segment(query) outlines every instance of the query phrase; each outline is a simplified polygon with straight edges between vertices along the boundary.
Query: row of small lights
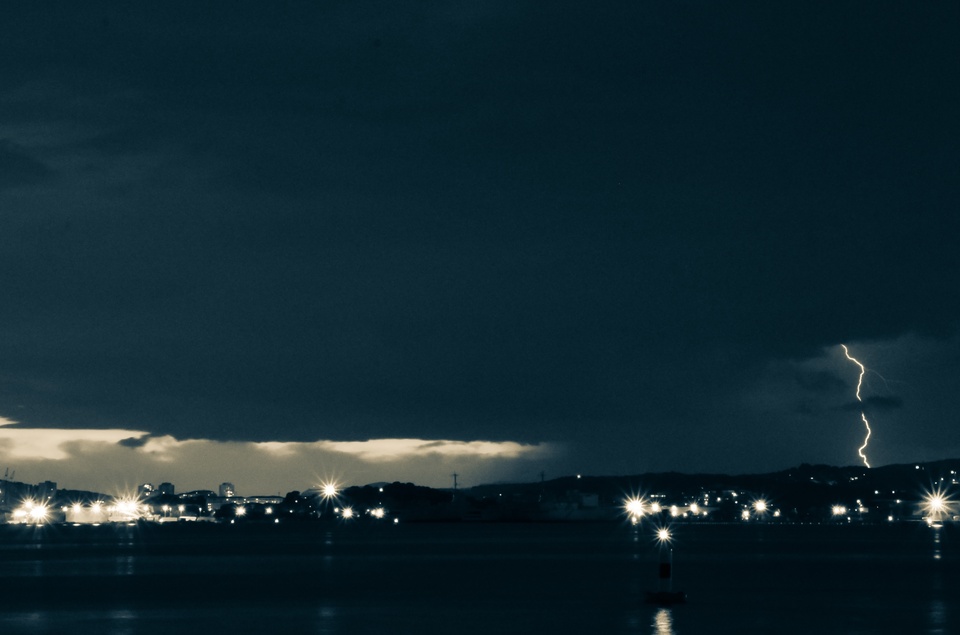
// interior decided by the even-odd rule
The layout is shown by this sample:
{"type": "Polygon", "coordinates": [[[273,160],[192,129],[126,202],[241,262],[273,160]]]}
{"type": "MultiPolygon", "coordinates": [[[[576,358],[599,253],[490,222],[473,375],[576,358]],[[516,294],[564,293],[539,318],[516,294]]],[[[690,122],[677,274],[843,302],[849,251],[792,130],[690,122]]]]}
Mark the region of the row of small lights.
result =
{"type": "MultiPolygon", "coordinates": [[[[664,507],[655,501],[650,503],[648,509],[642,497],[632,497],[625,500],[624,507],[629,518],[635,524],[647,513],[658,514],[664,511],[664,507]]],[[[686,517],[690,514],[706,517],[709,513],[705,510],[701,510],[697,503],[692,503],[687,508],[688,512],[682,512],[678,506],[672,505],[668,509],[670,516],[675,518],[681,516],[686,517]]],[[[768,511],[768,503],[761,498],[753,502],[752,507],[756,513],[763,514],[768,511]]],[[[751,515],[750,508],[745,508],[741,513],[741,517],[745,520],[749,519],[751,515]]],[[[780,517],[780,510],[774,510],[771,514],[775,517],[780,517]]]]}
{"type": "Polygon", "coordinates": [[[45,505],[27,499],[20,508],[16,509],[13,514],[14,518],[21,521],[27,518],[37,523],[42,522],[47,518],[49,511],[49,507],[45,505]]]}
{"type": "MultiPolygon", "coordinates": [[[[939,521],[943,515],[951,515],[954,502],[942,490],[938,489],[937,490],[926,494],[922,501],[922,510],[928,514],[926,520],[929,525],[939,521]]],[[[842,505],[834,505],[831,511],[833,516],[842,517],[848,515],[848,510],[846,506],[842,505]]],[[[857,506],[855,511],[862,514],[868,512],[867,508],[863,506],[862,501],[858,499],[856,502],[857,506]]],[[[891,522],[894,520],[894,516],[890,515],[886,519],[891,522]]],[[[898,498],[895,503],[900,504],[902,501],[898,498]]]]}
{"type": "MultiPolygon", "coordinates": [[[[939,516],[950,511],[953,503],[940,489],[928,494],[924,497],[924,509],[930,514],[939,516]]],[[[49,507],[28,499],[21,508],[14,511],[14,518],[21,520],[28,517],[37,522],[41,522],[48,517],[49,507]]],[[[625,500],[624,507],[629,518],[635,525],[647,511],[643,497],[632,497],[625,500]]],[[[146,505],[140,505],[137,501],[124,499],[107,508],[107,511],[114,511],[122,514],[133,515],[150,508],[146,505]]],[[[339,498],[339,491],[336,483],[328,482],[323,484],[321,490],[323,498],[327,500],[339,498]]],[[[751,506],[757,514],[764,514],[768,509],[768,502],[763,499],[756,499],[751,506]]],[[[344,519],[354,518],[355,513],[351,507],[333,508],[344,519]]],[[[831,510],[833,516],[845,516],[848,509],[842,505],[834,505],[831,510]]],[[[382,507],[366,510],[374,518],[381,519],[385,517],[385,511],[382,507]]],[[[649,504],[649,513],[658,514],[664,510],[658,502],[654,501],[649,504]]],[[[92,504],[89,508],[92,513],[101,513],[104,504],[99,501],[92,504]]],[[[689,512],[696,516],[701,514],[699,504],[693,503],[688,506],[689,512]]],[[[677,517],[681,514],[679,508],[674,505],[669,507],[670,516],[677,517]]],[[[751,513],[748,506],[741,511],[741,519],[749,520],[751,513]]],[[[242,505],[237,507],[235,512],[238,517],[245,516],[247,509],[242,505]]],[[[81,504],[74,504],[69,508],[75,513],[80,513],[82,509],[81,504]]],[[[866,510],[861,501],[857,500],[857,511],[863,514],[866,510]]],[[[172,509],[165,504],[161,509],[166,514],[172,509]]],[[[773,517],[780,517],[780,510],[773,510],[773,517]]],[[[270,516],[273,511],[271,507],[267,507],[265,513],[270,516]]],[[[179,505],[178,510],[183,513],[185,506],[179,505]]],[[[705,518],[708,514],[705,509],[702,514],[705,518]]],[[[68,508],[63,506],[62,510],[66,512],[68,508]]]]}
{"type": "MultiPolygon", "coordinates": [[[[641,498],[633,497],[627,499],[624,503],[624,508],[633,525],[637,525],[646,512],[643,499],[641,498]]],[[[672,538],[671,534],[668,528],[664,527],[658,527],[656,531],[656,539],[661,545],[665,545],[671,542],[672,538]]],[[[662,511],[661,504],[654,502],[650,504],[650,512],[656,514],[662,511]]]]}
{"type": "MultiPolygon", "coordinates": [[[[953,503],[942,491],[938,490],[926,495],[923,500],[923,509],[932,516],[937,516],[937,521],[941,515],[950,513],[953,503]]],[[[631,521],[635,524],[641,519],[648,510],[642,497],[632,497],[625,500],[624,508],[631,521]]],[[[750,507],[758,514],[765,514],[769,508],[767,501],[763,499],[756,499],[750,507]]],[[[831,511],[833,516],[845,516],[848,512],[847,507],[840,505],[834,505],[831,511]]],[[[649,514],[660,514],[664,508],[656,501],[649,504],[649,514]]],[[[701,514],[699,504],[693,503],[688,506],[689,513],[696,516],[701,514]]],[[[669,506],[669,512],[672,517],[678,517],[681,513],[677,505],[669,506]]],[[[741,513],[741,518],[748,521],[752,515],[749,507],[745,507],[741,513]]],[[[864,514],[867,510],[861,502],[858,498],[856,511],[864,514]]],[[[773,517],[781,517],[780,509],[772,511],[773,517]]],[[[707,517],[707,511],[703,510],[702,516],[707,517]]],[[[933,518],[927,518],[928,522],[934,522],[933,518]]],[[[892,521],[893,517],[888,515],[888,521],[892,521]]],[[[685,518],[688,513],[682,513],[685,518]]]]}
{"type": "MultiPolygon", "coordinates": [[[[14,519],[23,520],[27,518],[35,522],[43,522],[49,517],[50,509],[48,505],[31,500],[25,500],[20,507],[13,512],[14,519]]],[[[129,515],[135,515],[140,511],[140,507],[136,501],[121,500],[111,506],[104,507],[104,502],[98,501],[87,508],[97,515],[103,511],[114,512],[129,515]]],[[[71,509],[74,513],[78,513],[84,508],[79,504],[74,504],[69,507],[62,507],[61,510],[65,512],[71,509]]]]}
{"type": "MultiPolygon", "coordinates": [[[[338,486],[334,483],[328,482],[323,484],[321,489],[322,497],[326,500],[337,499],[339,496],[338,486]]],[[[339,514],[342,519],[348,520],[356,517],[356,513],[352,507],[345,506],[341,508],[336,506],[333,510],[335,514],[339,514]]],[[[386,515],[386,510],[382,507],[375,507],[377,508],[368,509],[366,513],[372,517],[378,519],[383,519],[386,515]]],[[[395,524],[399,523],[399,519],[394,518],[393,523],[395,524]]],[[[383,487],[378,490],[383,493],[383,487]]]]}
{"type": "MultiPolygon", "coordinates": [[[[105,507],[103,501],[98,501],[85,508],[77,503],[60,509],[64,512],[71,511],[75,513],[80,513],[85,509],[97,515],[104,511],[113,512],[132,516],[142,512],[149,512],[149,506],[133,500],[123,499],[111,506],[105,507]]],[[[49,515],[49,506],[30,500],[25,500],[21,507],[14,511],[14,518],[21,521],[28,518],[34,522],[40,523],[46,521],[49,515]]],[[[323,499],[336,499],[340,495],[336,483],[324,483],[321,488],[323,499]]],[[[354,518],[356,514],[352,507],[334,508],[334,512],[344,519],[354,518]]],[[[366,511],[371,517],[382,520],[386,515],[386,510],[380,506],[366,511]]],[[[246,506],[240,505],[235,508],[235,515],[240,518],[247,514],[246,506]]],[[[168,505],[163,505],[160,510],[165,514],[170,512],[173,508],[168,505]]],[[[266,515],[273,515],[273,507],[267,507],[264,511],[266,515]]],[[[185,509],[185,505],[178,505],[177,510],[182,513],[185,509]]],[[[395,524],[399,521],[394,519],[395,524]]]]}

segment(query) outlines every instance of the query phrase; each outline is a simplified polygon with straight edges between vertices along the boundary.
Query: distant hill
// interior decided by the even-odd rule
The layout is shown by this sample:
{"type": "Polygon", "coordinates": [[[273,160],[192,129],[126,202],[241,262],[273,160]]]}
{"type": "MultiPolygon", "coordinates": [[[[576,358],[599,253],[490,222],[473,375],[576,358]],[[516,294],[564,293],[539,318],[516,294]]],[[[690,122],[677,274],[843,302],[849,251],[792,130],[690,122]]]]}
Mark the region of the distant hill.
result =
{"type": "Polygon", "coordinates": [[[880,509],[889,501],[918,501],[928,492],[957,486],[960,476],[960,459],[947,459],[932,462],[889,465],[875,468],[802,464],[785,470],[768,473],[731,475],[727,474],[664,472],[648,473],[626,476],[566,476],[541,482],[481,485],[464,491],[476,499],[511,498],[529,500],[560,500],[574,492],[599,495],[601,505],[613,505],[632,495],[663,495],[664,499],[679,504],[708,492],[741,492],[766,499],[792,510],[822,509],[838,503],[851,504],[860,499],[864,506],[880,509]]]}

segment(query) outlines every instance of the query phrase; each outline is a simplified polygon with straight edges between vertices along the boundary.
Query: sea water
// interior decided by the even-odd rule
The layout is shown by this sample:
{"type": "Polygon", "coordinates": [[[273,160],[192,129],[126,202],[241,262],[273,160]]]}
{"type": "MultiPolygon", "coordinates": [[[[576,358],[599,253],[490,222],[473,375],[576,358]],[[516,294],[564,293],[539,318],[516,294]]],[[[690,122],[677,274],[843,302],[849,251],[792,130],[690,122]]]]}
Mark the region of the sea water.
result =
{"type": "Polygon", "coordinates": [[[920,523],[876,525],[675,524],[669,546],[658,545],[652,522],[585,524],[389,524],[385,523],[261,525],[65,526],[0,528],[0,629],[5,633],[333,633],[601,633],[691,635],[706,633],[849,634],[960,634],[960,531],[955,527],[932,528],[920,523]],[[644,603],[644,592],[658,589],[658,562],[663,548],[673,549],[673,589],[687,592],[687,604],[666,608],[644,603]]]}

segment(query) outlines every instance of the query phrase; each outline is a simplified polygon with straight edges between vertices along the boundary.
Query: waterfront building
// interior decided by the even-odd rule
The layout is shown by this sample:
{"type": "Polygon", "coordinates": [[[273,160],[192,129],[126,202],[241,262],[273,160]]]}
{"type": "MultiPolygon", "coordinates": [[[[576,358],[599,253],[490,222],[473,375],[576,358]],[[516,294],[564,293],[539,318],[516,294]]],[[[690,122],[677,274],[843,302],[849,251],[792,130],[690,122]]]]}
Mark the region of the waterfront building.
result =
{"type": "Polygon", "coordinates": [[[57,492],[57,482],[45,481],[36,485],[36,499],[41,502],[48,503],[53,500],[57,492]]]}

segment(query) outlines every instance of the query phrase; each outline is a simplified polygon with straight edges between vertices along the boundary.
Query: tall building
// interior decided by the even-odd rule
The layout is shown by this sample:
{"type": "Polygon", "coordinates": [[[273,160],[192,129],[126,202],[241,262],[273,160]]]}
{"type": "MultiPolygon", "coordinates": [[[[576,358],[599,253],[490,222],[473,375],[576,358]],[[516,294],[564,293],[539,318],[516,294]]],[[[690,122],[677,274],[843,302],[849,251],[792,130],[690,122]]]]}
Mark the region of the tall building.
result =
{"type": "Polygon", "coordinates": [[[51,501],[56,496],[57,488],[57,482],[45,481],[36,485],[36,497],[38,501],[45,503],[51,501]]]}
{"type": "Polygon", "coordinates": [[[165,495],[174,495],[175,491],[175,488],[173,484],[168,482],[162,482],[157,488],[157,493],[165,495]]]}
{"type": "Polygon", "coordinates": [[[34,486],[14,481],[4,480],[0,485],[0,501],[5,507],[10,506],[19,505],[23,500],[34,497],[36,493],[36,489],[34,486]]]}
{"type": "Polygon", "coordinates": [[[219,496],[227,498],[235,496],[235,489],[233,483],[225,482],[219,485],[219,496]]]}
{"type": "Polygon", "coordinates": [[[154,493],[154,486],[150,483],[145,483],[138,486],[137,490],[137,494],[139,498],[146,498],[150,496],[154,493]]]}

